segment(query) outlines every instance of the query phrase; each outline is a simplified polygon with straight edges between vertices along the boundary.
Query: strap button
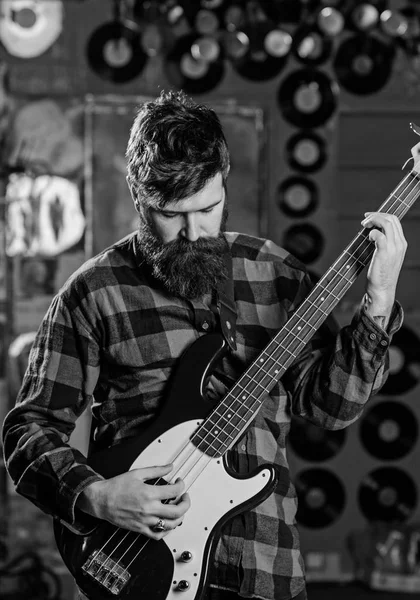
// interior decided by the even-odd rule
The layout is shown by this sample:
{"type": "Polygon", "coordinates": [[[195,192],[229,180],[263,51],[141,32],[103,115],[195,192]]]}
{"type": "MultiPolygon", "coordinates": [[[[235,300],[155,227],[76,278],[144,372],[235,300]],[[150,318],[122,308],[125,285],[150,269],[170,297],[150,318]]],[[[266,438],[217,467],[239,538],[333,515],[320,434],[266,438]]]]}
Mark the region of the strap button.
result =
{"type": "Polygon", "coordinates": [[[203,328],[201,329],[208,330],[209,328],[209,323],[206,321],[204,321],[201,326],[203,328]]]}

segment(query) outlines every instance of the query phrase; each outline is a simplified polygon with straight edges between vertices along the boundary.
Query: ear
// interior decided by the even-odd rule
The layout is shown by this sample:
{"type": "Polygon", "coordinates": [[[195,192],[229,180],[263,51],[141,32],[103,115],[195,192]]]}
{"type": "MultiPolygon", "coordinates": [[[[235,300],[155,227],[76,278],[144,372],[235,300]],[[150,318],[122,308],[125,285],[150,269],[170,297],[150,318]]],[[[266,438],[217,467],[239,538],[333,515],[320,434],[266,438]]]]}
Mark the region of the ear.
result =
{"type": "Polygon", "coordinates": [[[132,199],[135,207],[135,209],[138,213],[140,209],[139,205],[139,201],[137,197],[137,195],[132,184],[131,183],[127,175],[126,178],[127,183],[130,193],[132,199]]]}

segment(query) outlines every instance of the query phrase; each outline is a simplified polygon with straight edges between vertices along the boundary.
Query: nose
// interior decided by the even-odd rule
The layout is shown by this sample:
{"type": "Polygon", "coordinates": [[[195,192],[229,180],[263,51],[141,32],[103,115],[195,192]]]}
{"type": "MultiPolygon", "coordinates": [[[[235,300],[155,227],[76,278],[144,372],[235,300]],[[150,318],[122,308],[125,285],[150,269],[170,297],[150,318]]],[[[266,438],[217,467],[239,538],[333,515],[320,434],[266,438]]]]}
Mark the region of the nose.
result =
{"type": "Polygon", "coordinates": [[[183,237],[187,238],[188,240],[192,242],[196,241],[199,237],[199,228],[197,220],[197,215],[192,213],[185,215],[185,219],[184,226],[182,232],[183,237]]]}

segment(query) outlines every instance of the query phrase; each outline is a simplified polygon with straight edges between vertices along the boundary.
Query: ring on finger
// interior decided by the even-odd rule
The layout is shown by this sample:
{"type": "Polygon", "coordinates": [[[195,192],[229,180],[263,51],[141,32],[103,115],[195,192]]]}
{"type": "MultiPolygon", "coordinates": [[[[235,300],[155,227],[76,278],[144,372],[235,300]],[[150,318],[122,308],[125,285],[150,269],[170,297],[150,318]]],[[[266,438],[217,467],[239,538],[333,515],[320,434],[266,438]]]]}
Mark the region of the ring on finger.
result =
{"type": "Polygon", "coordinates": [[[160,518],[159,518],[157,522],[152,528],[155,532],[159,532],[167,530],[166,529],[166,525],[164,520],[160,518]]]}

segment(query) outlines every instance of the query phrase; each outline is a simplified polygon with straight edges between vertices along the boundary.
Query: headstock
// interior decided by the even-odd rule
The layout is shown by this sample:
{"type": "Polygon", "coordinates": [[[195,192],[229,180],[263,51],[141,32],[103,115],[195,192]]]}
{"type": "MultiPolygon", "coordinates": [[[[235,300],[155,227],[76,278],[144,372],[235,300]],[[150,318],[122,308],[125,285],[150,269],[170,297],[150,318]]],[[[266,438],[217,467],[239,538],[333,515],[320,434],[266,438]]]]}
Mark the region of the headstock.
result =
{"type": "MultiPolygon", "coordinates": [[[[419,142],[411,148],[411,152],[414,163],[412,170],[418,173],[420,173],[420,142],[419,142]]],[[[409,123],[411,128],[416,134],[420,136],[420,127],[413,123],[409,123]]]]}

